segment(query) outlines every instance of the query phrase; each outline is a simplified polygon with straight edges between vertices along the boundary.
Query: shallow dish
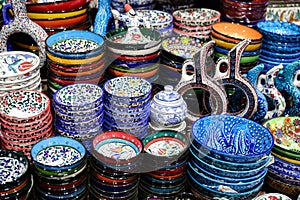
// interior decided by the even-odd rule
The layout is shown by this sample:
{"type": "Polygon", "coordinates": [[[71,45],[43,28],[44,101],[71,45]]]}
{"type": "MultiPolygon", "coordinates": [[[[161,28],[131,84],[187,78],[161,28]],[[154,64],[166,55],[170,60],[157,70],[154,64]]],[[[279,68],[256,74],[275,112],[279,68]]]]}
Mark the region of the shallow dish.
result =
{"type": "Polygon", "coordinates": [[[269,155],[274,144],[274,140],[272,135],[267,128],[250,120],[236,116],[224,115],[216,115],[204,117],[196,121],[192,126],[192,134],[199,146],[203,148],[204,152],[209,154],[210,156],[227,161],[238,162],[252,162],[257,161],[263,157],[269,155]]]}

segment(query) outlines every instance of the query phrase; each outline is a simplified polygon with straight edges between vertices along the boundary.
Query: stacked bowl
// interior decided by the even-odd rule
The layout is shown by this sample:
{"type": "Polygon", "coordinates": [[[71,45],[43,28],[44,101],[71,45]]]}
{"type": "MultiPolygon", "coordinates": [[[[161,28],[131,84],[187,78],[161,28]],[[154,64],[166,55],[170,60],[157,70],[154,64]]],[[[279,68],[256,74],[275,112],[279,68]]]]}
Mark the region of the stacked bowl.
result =
{"type": "Polygon", "coordinates": [[[194,123],[192,127],[192,132],[193,140],[190,148],[191,156],[188,165],[188,177],[190,186],[195,196],[210,199],[215,197],[233,199],[250,199],[255,197],[260,190],[264,182],[265,177],[267,173],[267,167],[270,161],[272,161],[271,150],[274,144],[273,137],[269,130],[253,121],[241,117],[226,115],[215,115],[201,118],[194,123]]]}
{"type": "Polygon", "coordinates": [[[53,34],[46,39],[46,49],[48,69],[48,92],[51,96],[59,89],[64,86],[76,83],[91,83],[98,84],[104,76],[105,66],[104,56],[105,52],[105,43],[103,38],[99,35],[92,32],[81,30],[72,30],[68,31],[65,31],[53,34]]]}
{"type": "Polygon", "coordinates": [[[246,26],[255,28],[257,23],[265,20],[269,0],[246,0],[242,1],[236,0],[221,0],[220,3],[220,10],[222,14],[222,21],[232,22],[234,23],[238,23],[246,26]]]}
{"type": "Polygon", "coordinates": [[[38,56],[32,53],[23,51],[11,51],[9,52],[4,52],[0,53],[1,62],[0,77],[0,97],[4,96],[8,92],[24,90],[32,90],[41,91],[42,86],[41,85],[41,79],[39,66],[40,60],[38,56]]]}
{"type": "Polygon", "coordinates": [[[55,126],[56,134],[68,137],[82,141],[89,139],[93,137],[102,131],[102,126],[104,118],[103,109],[103,92],[100,86],[86,83],[87,84],[81,83],[83,84],[75,84],[63,87],[54,94],[53,99],[53,107],[55,115],[55,126]]]}
{"type": "Polygon", "coordinates": [[[140,166],[145,173],[141,174],[139,186],[139,199],[147,199],[156,196],[165,199],[169,199],[176,198],[181,192],[185,191],[186,181],[186,171],[187,161],[189,153],[188,149],[189,145],[189,140],[188,136],[178,132],[174,131],[164,130],[152,134],[143,139],[144,151],[144,155],[142,165],[140,166]]]}
{"type": "Polygon", "coordinates": [[[216,60],[223,57],[227,57],[228,52],[235,46],[240,42],[246,39],[250,39],[251,41],[244,51],[241,58],[240,63],[240,68],[242,74],[246,73],[255,66],[257,65],[258,59],[260,54],[260,50],[262,45],[262,41],[263,37],[262,34],[253,28],[250,28],[244,25],[237,24],[226,22],[220,22],[212,26],[211,39],[215,41],[214,53],[216,60]]]}
{"type": "Polygon", "coordinates": [[[220,21],[221,16],[220,12],[212,9],[200,8],[189,8],[185,9],[177,10],[172,13],[173,17],[173,23],[174,25],[173,30],[176,34],[189,36],[194,37],[205,40],[209,40],[211,31],[211,26],[216,23],[220,21]]]}
{"type": "Polygon", "coordinates": [[[92,156],[90,164],[91,173],[90,180],[90,199],[110,199],[127,200],[136,199],[138,191],[138,174],[136,173],[139,168],[140,158],[143,147],[142,142],[136,137],[128,133],[120,131],[109,131],[98,135],[93,139],[92,156]]]}
{"type": "Polygon", "coordinates": [[[41,26],[47,33],[49,35],[59,32],[69,30],[86,30],[90,29],[91,25],[91,18],[89,14],[89,7],[85,0],[71,0],[69,1],[43,2],[34,2],[28,1],[26,2],[27,14],[30,19],[34,22],[41,26]]]}
{"type": "Polygon", "coordinates": [[[30,160],[30,152],[33,145],[42,139],[49,137],[53,135],[52,113],[50,107],[50,101],[48,97],[44,94],[40,92],[34,91],[17,91],[6,94],[1,100],[0,109],[0,116],[2,139],[2,148],[11,150],[22,151],[30,160]]]}
{"type": "Polygon", "coordinates": [[[125,13],[125,11],[124,7],[125,3],[130,4],[131,7],[135,10],[153,10],[155,6],[155,0],[145,0],[141,1],[137,0],[127,0],[129,1],[121,0],[112,0],[111,3],[112,10],[113,9],[115,9],[122,13],[125,13]]]}
{"type": "Polygon", "coordinates": [[[299,173],[300,165],[300,154],[299,156],[300,148],[300,133],[299,135],[300,127],[300,117],[291,117],[287,116],[285,117],[279,117],[271,119],[264,123],[264,126],[269,129],[272,134],[274,138],[275,143],[272,151],[275,161],[273,164],[269,166],[268,175],[266,179],[266,183],[271,189],[287,195],[296,200],[298,194],[300,193],[300,183],[299,179],[300,177],[299,173]]]}
{"type": "Polygon", "coordinates": [[[67,199],[82,199],[86,198],[88,191],[87,162],[86,149],[81,143],[73,139],[59,136],[53,137],[42,140],[33,146],[31,153],[33,163],[32,168],[32,172],[35,184],[34,185],[36,196],[40,199],[50,200],[67,199]]]}
{"type": "Polygon", "coordinates": [[[104,95],[104,117],[103,130],[118,130],[130,133],[137,137],[142,138],[148,133],[148,124],[150,113],[150,102],[152,85],[147,80],[136,77],[124,76],[111,79],[105,82],[103,87],[104,95]]]}
{"type": "Polygon", "coordinates": [[[0,172],[1,170],[0,179],[0,199],[6,200],[11,199],[21,199],[26,200],[33,199],[33,192],[32,188],[33,186],[33,182],[30,171],[30,165],[27,157],[20,153],[16,151],[8,150],[0,150],[0,172]]]}
{"type": "Polygon", "coordinates": [[[257,29],[263,36],[261,51],[259,58],[259,62],[267,66],[269,69],[280,64],[284,66],[300,59],[300,26],[293,23],[276,21],[265,21],[257,23],[257,29]]]}
{"type": "Polygon", "coordinates": [[[110,31],[106,34],[106,38],[107,46],[111,53],[112,61],[113,61],[110,65],[107,70],[108,76],[112,78],[116,77],[125,76],[133,76],[137,77],[144,78],[152,82],[158,78],[159,63],[158,65],[160,47],[161,43],[161,37],[160,33],[154,30],[149,29],[145,28],[140,28],[140,33],[133,33],[131,28],[126,27],[110,31]]]}

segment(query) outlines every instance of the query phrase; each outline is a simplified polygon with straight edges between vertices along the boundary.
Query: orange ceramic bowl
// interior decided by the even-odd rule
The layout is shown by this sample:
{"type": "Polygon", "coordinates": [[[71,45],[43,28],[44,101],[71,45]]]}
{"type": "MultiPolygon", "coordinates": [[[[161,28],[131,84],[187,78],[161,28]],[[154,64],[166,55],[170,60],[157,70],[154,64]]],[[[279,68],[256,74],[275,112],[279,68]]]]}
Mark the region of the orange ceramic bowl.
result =
{"type": "Polygon", "coordinates": [[[27,12],[59,12],[76,10],[77,9],[84,6],[86,4],[86,0],[61,0],[63,1],[50,2],[44,3],[40,3],[26,2],[26,6],[27,12]]]}

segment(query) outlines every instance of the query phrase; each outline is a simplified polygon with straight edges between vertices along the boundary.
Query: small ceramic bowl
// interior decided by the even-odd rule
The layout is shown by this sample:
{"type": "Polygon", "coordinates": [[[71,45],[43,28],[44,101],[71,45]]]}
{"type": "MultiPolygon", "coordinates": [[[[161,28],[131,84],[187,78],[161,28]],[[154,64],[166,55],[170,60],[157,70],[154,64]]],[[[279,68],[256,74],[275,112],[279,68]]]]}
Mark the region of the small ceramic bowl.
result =
{"type": "Polygon", "coordinates": [[[194,138],[201,148],[208,150],[204,152],[207,153],[211,156],[220,159],[233,162],[254,162],[259,160],[265,156],[269,155],[274,144],[274,140],[272,135],[267,128],[250,120],[243,118],[235,116],[225,115],[215,115],[213,116],[203,117],[195,122],[192,127],[192,134],[194,138]],[[210,143],[210,139],[214,137],[219,138],[218,140],[214,140],[210,143]],[[236,140],[227,140],[228,137],[232,138],[236,138],[236,140]],[[244,144],[241,147],[239,144],[240,142],[244,144]],[[232,142],[234,141],[238,143],[232,142]]]}
{"type": "Polygon", "coordinates": [[[86,3],[86,1],[84,0],[61,0],[61,1],[40,3],[36,3],[28,1],[26,3],[26,8],[28,12],[37,12],[37,13],[41,12],[46,13],[59,12],[63,12],[75,10],[79,8],[84,6],[86,3]]]}
{"type": "Polygon", "coordinates": [[[300,165],[294,164],[283,160],[275,156],[274,157],[274,163],[269,166],[269,168],[277,171],[283,173],[281,174],[286,174],[292,177],[296,178],[300,178],[300,175],[297,173],[299,170],[300,165]]]}
{"type": "Polygon", "coordinates": [[[146,20],[150,23],[150,27],[156,30],[167,28],[173,21],[173,19],[172,15],[166,12],[158,10],[137,10],[136,12],[137,16],[143,17],[146,20]]]}
{"type": "Polygon", "coordinates": [[[65,137],[56,136],[42,140],[35,144],[32,148],[31,154],[33,162],[37,165],[44,169],[55,171],[56,170],[72,169],[74,167],[78,166],[84,159],[86,155],[86,150],[84,146],[79,142],[73,139],[65,137]]]}
{"type": "Polygon", "coordinates": [[[187,26],[205,26],[210,25],[216,23],[220,20],[221,13],[218,11],[210,9],[202,8],[190,8],[186,9],[183,9],[177,10],[172,13],[174,20],[178,21],[178,22],[187,26]]]}

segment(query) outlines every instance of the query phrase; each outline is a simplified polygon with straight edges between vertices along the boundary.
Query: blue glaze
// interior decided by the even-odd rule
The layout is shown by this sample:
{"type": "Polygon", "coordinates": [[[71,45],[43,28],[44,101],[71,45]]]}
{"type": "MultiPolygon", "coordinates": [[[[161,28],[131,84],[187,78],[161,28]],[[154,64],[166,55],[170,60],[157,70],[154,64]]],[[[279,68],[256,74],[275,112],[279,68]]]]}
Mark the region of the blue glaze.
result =
{"type": "Polygon", "coordinates": [[[110,10],[111,2],[110,0],[98,0],[98,10],[96,14],[94,23],[94,27],[93,31],[98,34],[104,37],[106,34],[108,26],[109,21],[112,15],[110,10]]]}
{"type": "MultiPolygon", "coordinates": [[[[259,50],[251,51],[244,51],[242,54],[242,56],[255,56],[259,54],[260,54],[260,48],[259,50]]],[[[223,54],[228,54],[230,50],[231,49],[227,49],[217,46],[216,44],[214,47],[215,51],[223,54]]]]}
{"type": "MultiPolygon", "coordinates": [[[[153,63],[157,63],[159,61],[159,57],[157,57],[155,58],[150,60],[142,61],[122,61],[117,59],[113,61],[117,66],[121,66],[127,68],[141,68],[148,67],[149,64],[153,63]]],[[[150,68],[152,66],[151,64],[150,68]]]]}
{"type": "Polygon", "coordinates": [[[261,55],[263,55],[269,58],[278,58],[276,59],[280,58],[285,60],[286,59],[293,59],[297,58],[300,59],[300,49],[299,47],[299,52],[293,53],[287,53],[289,52],[284,53],[280,53],[268,51],[267,49],[262,49],[261,51],[261,55]]]}

